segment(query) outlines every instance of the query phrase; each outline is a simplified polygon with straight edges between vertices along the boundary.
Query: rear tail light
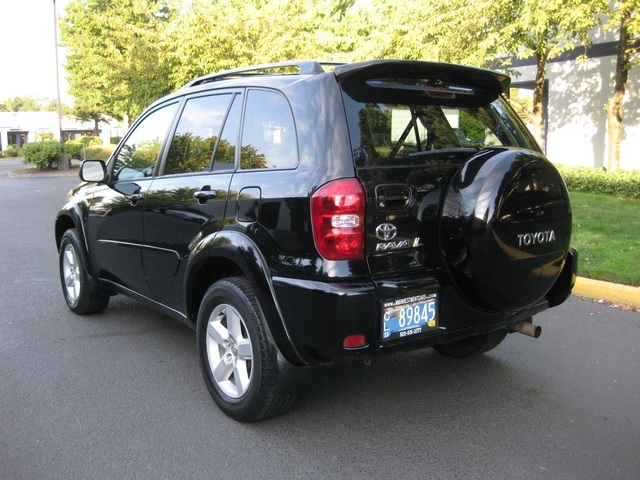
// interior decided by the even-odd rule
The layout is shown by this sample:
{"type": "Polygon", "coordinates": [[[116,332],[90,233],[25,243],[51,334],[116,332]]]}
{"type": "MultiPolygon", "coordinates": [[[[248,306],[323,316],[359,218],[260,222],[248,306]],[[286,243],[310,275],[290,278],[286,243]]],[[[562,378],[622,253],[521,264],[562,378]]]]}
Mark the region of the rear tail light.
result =
{"type": "Polygon", "coordinates": [[[316,247],[321,255],[328,260],[347,260],[364,258],[364,219],[366,199],[364,189],[358,180],[354,178],[336,180],[324,185],[314,193],[311,199],[311,207],[314,239],[316,247]]]}

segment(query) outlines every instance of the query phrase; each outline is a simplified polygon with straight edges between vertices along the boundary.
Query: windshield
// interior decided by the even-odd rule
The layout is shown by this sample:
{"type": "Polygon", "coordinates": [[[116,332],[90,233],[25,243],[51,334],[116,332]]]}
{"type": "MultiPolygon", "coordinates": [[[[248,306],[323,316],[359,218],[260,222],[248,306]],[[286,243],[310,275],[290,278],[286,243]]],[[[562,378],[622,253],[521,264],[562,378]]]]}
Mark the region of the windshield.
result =
{"type": "Polygon", "coordinates": [[[507,104],[500,98],[484,106],[465,106],[439,105],[431,100],[428,104],[396,103],[365,103],[357,101],[345,95],[351,139],[357,166],[412,165],[425,164],[434,159],[463,159],[484,148],[498,146],[520,147],[537,150],[535,143],[507,104]]]}

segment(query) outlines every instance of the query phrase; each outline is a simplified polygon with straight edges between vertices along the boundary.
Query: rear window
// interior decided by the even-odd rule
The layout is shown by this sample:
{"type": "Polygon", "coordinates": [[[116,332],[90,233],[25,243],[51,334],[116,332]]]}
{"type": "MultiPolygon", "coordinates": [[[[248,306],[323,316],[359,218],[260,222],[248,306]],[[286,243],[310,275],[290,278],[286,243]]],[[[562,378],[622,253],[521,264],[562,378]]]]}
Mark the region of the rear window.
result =
{"type": "Polygon", "coordinates": [[[508,146],[537,149],[529,134],[522,126],[509,106],[500,98],[485,105],[466,105],[463,98],[457,106],[449,97],[440,105],[434,96],[403,94],[393,94],[393,102],[385,102],[385,97],[355,100],[345,93],[345,101],[347,109],[349,128],[357,166],[404,165],[416,165],[425,164],[432,160],[465,158],[484,148],[498,146],[508,146]]]}

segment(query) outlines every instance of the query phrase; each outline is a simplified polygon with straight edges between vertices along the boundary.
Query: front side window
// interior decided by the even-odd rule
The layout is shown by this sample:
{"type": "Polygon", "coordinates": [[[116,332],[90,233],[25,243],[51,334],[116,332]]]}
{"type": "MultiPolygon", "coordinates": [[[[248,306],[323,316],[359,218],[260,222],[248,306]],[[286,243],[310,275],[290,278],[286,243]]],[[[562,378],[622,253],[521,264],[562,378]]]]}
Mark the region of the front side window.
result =
{"type": "Polygon", "coordinates": [[[114,181],[135,179],[152,176],[163,143],[170,125],[174,117],[178,104],[174,103],[153,111],[137,124],[127,138],[115,157],[113,175],[114,181]]]}
{"type": "Polygon", "coordinates": [[[241,169],[286,169],[295,168],[298,162],[297,139],[291,109],[285,97],[276,92],[264,90],[250,90],[247,97],[242,136],[241,163],[241,169]]]}
{"type": "Polygon", "coordinates": [[[214,148],[218,139],[223,122],[228,109],[232,94],[223,94],[210,96],[191,98],[186,103],[168,151],[164,175],[197,172],[208,171],[210,167],[214,148]]]}

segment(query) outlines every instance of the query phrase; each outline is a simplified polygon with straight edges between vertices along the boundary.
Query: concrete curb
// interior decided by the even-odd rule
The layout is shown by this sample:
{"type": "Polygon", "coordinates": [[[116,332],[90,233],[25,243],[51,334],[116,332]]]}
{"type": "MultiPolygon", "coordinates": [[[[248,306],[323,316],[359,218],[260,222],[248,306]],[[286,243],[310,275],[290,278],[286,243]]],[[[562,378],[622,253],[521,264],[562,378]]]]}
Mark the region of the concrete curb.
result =
{"type": "Polygon", "coordinates": [[[640,310],[640,288],[625,285],[621,285],[608,282],[580,277],[579,276],[573,290],[573,295],[598,300],[602,300],[608,303],[616,304],[627,307],[631,309],[640,310]]]}

